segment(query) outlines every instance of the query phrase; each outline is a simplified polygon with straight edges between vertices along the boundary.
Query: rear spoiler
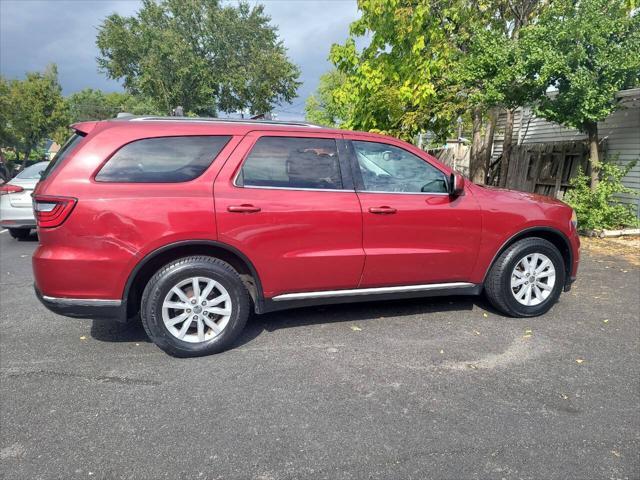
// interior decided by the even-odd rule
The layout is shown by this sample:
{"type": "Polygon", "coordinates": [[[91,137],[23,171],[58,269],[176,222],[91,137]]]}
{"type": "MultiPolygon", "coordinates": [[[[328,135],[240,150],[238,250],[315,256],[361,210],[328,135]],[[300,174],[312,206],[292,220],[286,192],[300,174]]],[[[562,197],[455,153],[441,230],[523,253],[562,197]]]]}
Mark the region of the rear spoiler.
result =
{"type": "Polygon", "coordinates": [[[85,135],[92,131],[99,122],[95,121],[89,121],[87,122],[81,122],[70,125],[70,128],[81,134],[85,135]]]}

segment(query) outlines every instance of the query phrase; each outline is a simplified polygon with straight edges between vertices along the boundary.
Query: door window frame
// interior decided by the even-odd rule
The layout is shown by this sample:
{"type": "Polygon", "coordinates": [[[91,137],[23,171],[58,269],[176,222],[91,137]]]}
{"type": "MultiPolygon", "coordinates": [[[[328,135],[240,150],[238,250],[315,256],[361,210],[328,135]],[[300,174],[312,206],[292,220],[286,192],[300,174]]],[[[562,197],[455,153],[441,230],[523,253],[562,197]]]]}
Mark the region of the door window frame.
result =
{"type": "Polygon", "coordinates": [[[367,190],[365,187],[353,142],[356,141],[374,143],[391,146],[402,150],[412,155],[417,157],[438,171],[443,175],[447,190],[449,187],[449,175],[440,168],[427,160],[420,155],[415,154],[402,146],[391,143],[383,139],[373,138],[354,138],[345,138],[346,147],[356,192],[358,193],[377,194],[417,195],[450,196],[448,192],[409,192],[387,191],[379,191],[367,190]]]}
{"type": "Polygon", "coordinates": [[[339,135],[306,132],[288,131],[254,131],[247,134],[244,139],[249,139],[250,143],[239,164],[237,170],[233,175],[232,185],[237,188],[250,189],[273,190],[306,191],[315,192],[343,192],[352,193],[356,191],[349,155],[347,148],[347,142],[339,135]],[[272,138],[278,137],[304,139],[332,140],[336,142],[336,148],[341,179],[343,188],[339,189],[316,188],[302,187],[282,187],[249,185],[245,186],[239,179],[241,175],[243,166],[254,149],[257,143],[260,139],[265,137],[272,138]]]}

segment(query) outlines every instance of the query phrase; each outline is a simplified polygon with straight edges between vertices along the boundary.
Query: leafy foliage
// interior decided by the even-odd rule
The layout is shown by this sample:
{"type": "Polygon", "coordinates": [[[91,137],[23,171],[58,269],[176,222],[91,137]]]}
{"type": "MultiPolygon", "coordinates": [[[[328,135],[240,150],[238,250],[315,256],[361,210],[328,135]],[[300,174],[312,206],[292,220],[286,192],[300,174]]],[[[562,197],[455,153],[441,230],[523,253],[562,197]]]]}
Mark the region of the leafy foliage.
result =
{"type": "Polygon", "coordinates": [[[179,0],[143,0],[142,7],[136,16],[128,17],[112,14],[100,26],[96,44],[100,51],[98,65],[111,79],[124,79],[124,85],[128,92],[148,98],[157,109],[166,113],[178,105],[182,105],[187,113],[214,115],[219,111],[229,112],[248,109],[253,113],[266,113],[278,102],[291,100],[295,95],[298,85],[299,69],[288,60],[285,49],[262,5],[251,7],[243,0],[236,6],[222,4],[220,0],[185,1],[179,0]]]}
{"type": "Polygon", "coordinates": [[[46,139],[57,134],[61,128],[68,123],[68,110],[63,98],[57,76],[57,69],[55,65],[50,65],[43,73],[33,72],[27,74],[25,80],[0,80],[0,104],[2,108],[0,128],[0,139],[3,147],[12,149],[18,158],[22,155],[22,164],[26,164],[33,150],[46,139]]]}
{"type": "Polygon", "coordinates": [[[338,127],[344,120],[348,118],[348,106],[337,102],[333,95],[341,88],[345,81],[345,75],[337,70],[331,70],[320,77],[319,85],[316,92],[307,98],[305,109],[306,120],[316,124],[333,127],[338,127]]]}
{"type": "Polygon", "coordinates": [[[378,131],[409,139],[422,130],[430,129],[436,131],[449,129],[457,115],[455,92],[441,84],[454,59],[454,52],[449,39],[459,20],[455,2],[433,2],[425,0],[359,0],[358,5],[362,13],[362,17],[351,24],[351,37],[342,45],[333,45],[330,57],[337,69],[345,75],[345,82],[334,92],[334,99],[339,105],[349,106],[348,115],[344,120],[344,127],[361,130],[378,131]],[[356,47],[356,39],[361,38],[369,33],[370,43],[360,51],[356,47]],[[444,98],[454,100],[448,104],[451,108],[445,108],[444,98]]]}
{"type": "Polygon", "coordinates": [[[537,113],[549,120],[587,132],[591,126],[607,117],[618,107],[615,95],[620,89],[639,84],[640,78],[640,10],[631,11],[626,0],[555,0],[541,16],[538,23],[532,28],[523,31],[523,40],[526,44],[526,53],[531,68],[538,73],[544,84],[557,90],[557,94],[540,97],[537,113]]]}
{"type": "Polygon", "coordinates": [[[126,112],[138,115],[158,115],[163,113],[155,108],[148,100],[126,93],[117,92],[107,93],[94,89],[88,88],[70,95],[65,99],[68,105],[71,123],[95,120],[101,120],[113,118],[120,112],[126,112]]]}
{"type": "Polygon", "coordinates": [[[571,182],[572,189],[568,191],[564,200],[575,209],[577,215],[579,228],[585,230],[613,229],[638,225],[638,219],[632,207],[621,203],[613,197],[617,194],[637,195],[634,191],[624,186],[621,180],[635,164],[635,161],[622,168],[610,162],[603,162],[600,171],[600,180],[594,191],[590,187],[590,178],[581,171],[571,182]]]}
{"type": "Polygon", "coordinates": [[[431,131],[442,140],[451,134],[458,118],[468,121],[472,110],[479,108],[484,111],[495,106],[513,108],[531,101],[543,94],[545,87],[534,72],[527,70],[521,46],[517,40],[516,29],[530,21],[544,4],[539,0],[493,0],[476,3],[459,0],[361,0],[357,3],[363,15],[351,25],[351,36],[345,44],[332,46],[331,59],[346,79],[333,96],[337,103],[351,106],[344,122],[345,127],[367,130],[381,131],[405,138],[411,138],[420,131],[431,131]],[[370,39],[369,45],[360,50],[356,49],[356,41],[367,35],[370,39]]]}

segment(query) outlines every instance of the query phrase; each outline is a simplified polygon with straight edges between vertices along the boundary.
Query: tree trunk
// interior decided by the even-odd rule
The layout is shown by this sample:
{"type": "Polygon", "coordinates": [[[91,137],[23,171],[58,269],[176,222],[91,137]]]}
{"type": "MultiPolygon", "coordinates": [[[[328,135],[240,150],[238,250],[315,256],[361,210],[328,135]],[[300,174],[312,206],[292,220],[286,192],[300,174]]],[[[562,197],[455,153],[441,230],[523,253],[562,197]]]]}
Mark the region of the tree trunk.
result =
{"type": "Polygon", "coordinates": [[[482,160],[483,166],[485,183],[488,175],[491,161],[492,149],[497,119],[497,111],[493,108],[489,110],[488,119],[483,142],[483,156],[482,160]]]}
{"type": "Polygon", "coordinates": [[[503,187],[507,186],[507,180],[509,164],[513,141],[512,136],[513,136],[514,116],[514,110],[508,108],[506,112],[505,129],[500,169],[499,185],[503,187]]]}
{"type": "Polygon", "coordinates": [[[598,185],[599,181],[600,162],[598,148],[598,132],[597,123],[593,122],[588,124],[587,127],[590,155],[589,159],[591,172],[590,174],[591,178],[591,191],[595,191],[598,185]]]}
{"type": "Polygon", "coordinates": [[[483,168],[482,147],[482,138],[481,134],[482,120],[482,109],[477,105],[472,112],[472,143],[470,153],[470,177],[473,182],[483,184],[485,180],[485,173],[483,168]]]}
{"type": "Polygon", "coordinates": [[[30,146],[26,151],[21,164],[21,168],[20,171],[23,171],[25,168],[30,156],[31,150],[30,146]]]}

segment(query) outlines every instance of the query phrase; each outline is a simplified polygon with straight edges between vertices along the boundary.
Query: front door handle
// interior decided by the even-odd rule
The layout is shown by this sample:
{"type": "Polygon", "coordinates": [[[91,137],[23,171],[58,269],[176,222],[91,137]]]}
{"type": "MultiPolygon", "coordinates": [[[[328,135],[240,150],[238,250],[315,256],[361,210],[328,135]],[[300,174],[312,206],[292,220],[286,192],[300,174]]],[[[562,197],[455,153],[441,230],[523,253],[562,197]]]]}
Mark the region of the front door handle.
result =
{"type": "Polygon", "coordinates": [[[369,210],[370,213],[379,214],[395,214],[397,211],[397,209],[387,206],[382,206],[380,207],[370,207],[369,210]]]}
{"type": "Polygon", "coordinates": [[[261,211],[261,208],[253,205],[247,204],[244,204],[240,205],[231,205],[227,207],[227,210],[232,213],[256,213],[261,211]]]}

